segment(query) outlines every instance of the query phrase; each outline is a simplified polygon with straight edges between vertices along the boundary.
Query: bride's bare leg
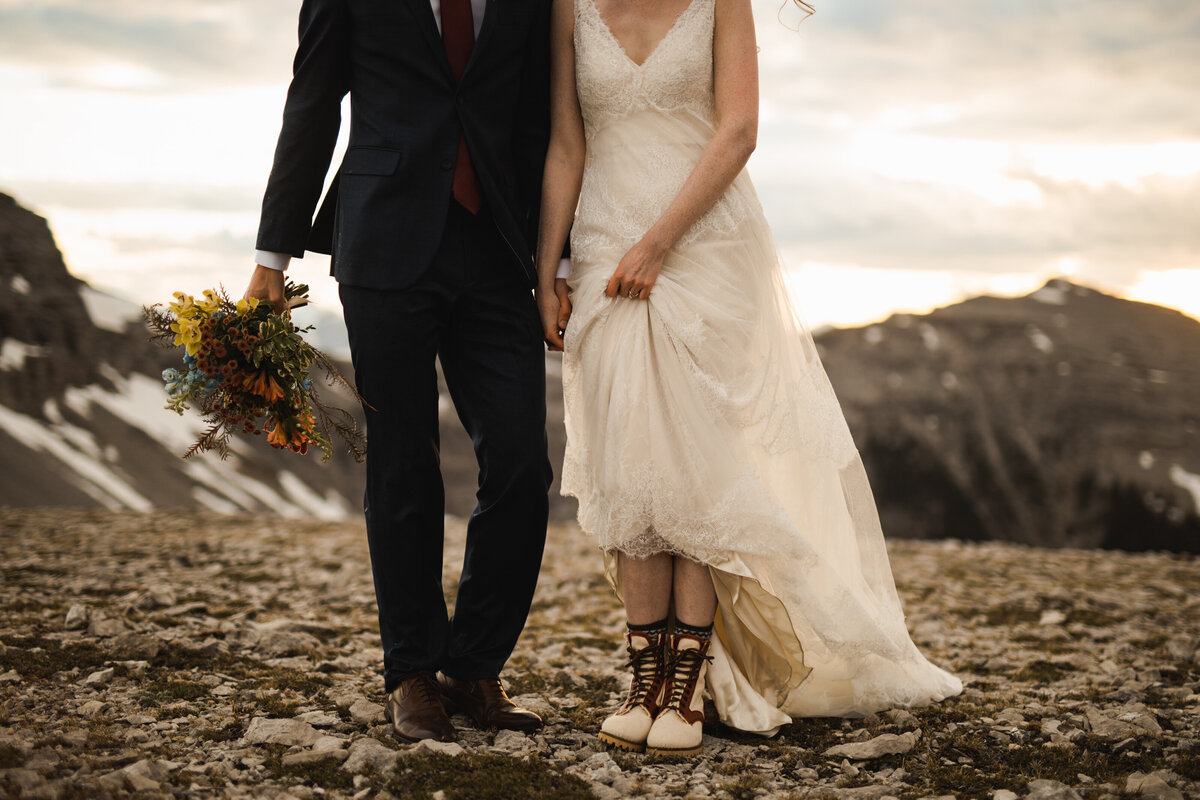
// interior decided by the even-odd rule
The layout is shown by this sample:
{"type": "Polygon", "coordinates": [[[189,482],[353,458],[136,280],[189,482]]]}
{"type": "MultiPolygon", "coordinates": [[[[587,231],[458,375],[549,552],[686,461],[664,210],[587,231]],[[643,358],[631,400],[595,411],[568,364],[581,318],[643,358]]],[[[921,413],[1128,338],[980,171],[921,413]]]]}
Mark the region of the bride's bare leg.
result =
{"type": "Polygon", "coordinates": [[[717,598],[708,566],[680,556],[674,558],[673,573],[673,588],[676,620],[690,627],[703,628],[713,624],[717,603],[717,598]]]}
{"type": "Polygon", "coordinates": [[[671,597],[672,573],[672,555],[660,552],[645,559],[636,559],[618,552],[618,567],[628,623],[632,625],[647,625],[667,619],[671,597]]]}

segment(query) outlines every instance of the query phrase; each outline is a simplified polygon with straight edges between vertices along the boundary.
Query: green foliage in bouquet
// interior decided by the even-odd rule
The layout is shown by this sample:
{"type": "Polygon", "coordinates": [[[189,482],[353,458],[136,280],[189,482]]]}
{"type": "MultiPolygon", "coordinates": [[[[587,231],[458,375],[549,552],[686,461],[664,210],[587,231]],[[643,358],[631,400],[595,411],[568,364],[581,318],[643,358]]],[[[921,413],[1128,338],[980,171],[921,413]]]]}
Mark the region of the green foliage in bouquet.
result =
{"type": "MultiPolygon", "coordinates": [[[[365,442],[350,412],[326,404],[318,397],[309,373],[315,363],[325,371],[329,386],[341,385],[363,400],[327,356],[303,339],[302,335],[313,327],[297,328],[288,314],[277,313],[271,304],[253,299],[232,301],[224,291],[204,290],[200,299],[178,292],[165,311],[160,304],[143,309],[154,341],[165,347],[184,347],[182,368],[163,371],[168,400],[166,407],[181,414],[194,403],[209,426],[183,456],[214,450],[227,459],[230,438],[235,432],[251,435],[266,433],[270,445],[305,455],[312,444],[324,450],[323,461],[332,457],[331,431],[344,441],[348,451],[360,462],[365,456],[365,442]]],[[[308,286],[287,282],[284,293],[290,307],[307,303],[308,286]]]]}

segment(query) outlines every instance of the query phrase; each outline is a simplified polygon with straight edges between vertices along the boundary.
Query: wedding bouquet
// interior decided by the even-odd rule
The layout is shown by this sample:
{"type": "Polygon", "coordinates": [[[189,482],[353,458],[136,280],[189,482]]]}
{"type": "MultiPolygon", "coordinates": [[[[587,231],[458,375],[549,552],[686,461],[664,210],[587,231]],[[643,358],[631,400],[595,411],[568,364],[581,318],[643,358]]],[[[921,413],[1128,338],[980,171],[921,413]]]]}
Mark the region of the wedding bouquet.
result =
{"type": "MultiPolygon", "coordinates": [[[[223,459],[229,455],[229,438],[235,433],[266,434],[269,445],[305,455],[311,444],[324,450],[323,461],[332,457],[331,430],[344,440],[348,450],[360,462],[365,454],[365,442],[351,414],[319,400],[308,372],[315,363],[326,372],[328,385],[341,385],[362,400],[331,360],[301,337],[313,327],[297,328],[288,314],[278,314],[270,303],[247,298],[233,302],[224,291],[204,290],[200,299],[177,291],[167,311],[159,304],[143,309],[154,341],[165,347],[185,347],[181,368],[169,368],[162,373],[168,398],[166,407],[180,414],[194,403],[209,426],[182,457],[216,449],[223,459]]],[[[308,286],[288,282],[284,292],[290,308],[307,303],[308,286]]]]}

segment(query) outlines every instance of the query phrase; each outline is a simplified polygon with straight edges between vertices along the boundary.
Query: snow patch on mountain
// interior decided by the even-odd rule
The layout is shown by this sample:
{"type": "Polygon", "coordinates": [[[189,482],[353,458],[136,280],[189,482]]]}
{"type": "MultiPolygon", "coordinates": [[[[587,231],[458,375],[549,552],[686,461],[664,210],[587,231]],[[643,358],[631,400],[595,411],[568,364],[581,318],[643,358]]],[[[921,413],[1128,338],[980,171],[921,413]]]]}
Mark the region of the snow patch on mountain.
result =
{"type": "Polygon", "coordinates": [[[1173,465],[1169,472],[1170,479],[1177,485],[1191,494],[1197,513],[1200,513],[1200,475],[1194,474],[1189,472],[1178,465],[1173,465]]]}
{"type": "Polygon", "coordinates": [[[112,469],[101,462],[101,455],[90,433],[65,423],[48,425],[41,421],[0,406],[0,428],[29,449],[49,454],[71,471],[64,478],[110,510],[127,508],[139,511],[149,511],[153,505],[112,469]]]}
{"type": "Polygon", "coordinates": [[[131,322],[139,321],[142,317],[141,308],[136,304],[100,291],[85,285],[80,289],[80,296],[94,325],[98,327],[122,334],[131,322]]]}
{"type": "Polygon", "coordinates": [[[24,363],[27,358],[42,356],[43,348],[10,338],[5,338],[0,345],[0,370],[7,371],[19,371],[24,368],[24,363]]]}

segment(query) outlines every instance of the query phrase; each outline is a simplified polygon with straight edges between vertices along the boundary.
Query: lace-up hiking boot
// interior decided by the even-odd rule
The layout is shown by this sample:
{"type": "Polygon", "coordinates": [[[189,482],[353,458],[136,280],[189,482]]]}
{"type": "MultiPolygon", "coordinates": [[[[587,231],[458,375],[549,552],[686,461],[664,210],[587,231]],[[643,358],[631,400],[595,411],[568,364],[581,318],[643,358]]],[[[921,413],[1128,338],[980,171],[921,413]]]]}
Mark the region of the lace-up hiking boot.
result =
{"type": "Polygon", "coordinates": [[[666,652],[666,679],[663,704],[646,737],[645,753],[668,756],[690,756],[700,753],[704,719],[703,702],[704,682],[708,662],[712,660],[708,653],[712,641],[687,634],[676,634],[671,637],[670,645],[666,652]]]}
{"type": "Polygon", "coordinates": [[[640,753],[644,750],[647,735],[661,706],[664,686],[664,634],[653,634],[629,630],[626,635],[629,658],[626,666],[632,668],[632,678],[628,694],[622,706],[602,723],[598,738],[603,743],[619,749],[640,753]]]}

